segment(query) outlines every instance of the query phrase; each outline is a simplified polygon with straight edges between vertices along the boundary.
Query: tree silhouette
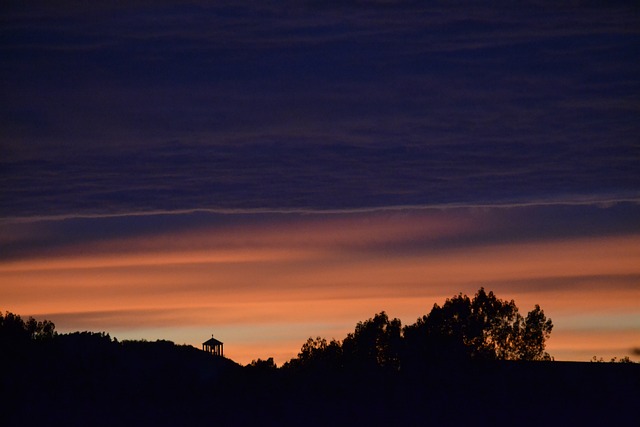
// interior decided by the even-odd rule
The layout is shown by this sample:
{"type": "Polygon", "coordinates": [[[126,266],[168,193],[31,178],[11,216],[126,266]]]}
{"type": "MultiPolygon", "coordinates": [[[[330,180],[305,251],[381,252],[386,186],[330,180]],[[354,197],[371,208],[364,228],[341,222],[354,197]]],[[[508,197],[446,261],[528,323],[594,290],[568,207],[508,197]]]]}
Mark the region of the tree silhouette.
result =
{"type": "Polygon", "coordinates": [[[547,319],[542,309],[536,304],[534,310],[529,312],[523,326],[520,326],[520,330],[521,342],[519,346],[519,359],[526,360],[550,360],[551,358],[549,354],[545,352],[545,344],[551,333],[553,326],[551,319],[547,319]]]}
{"type": "Polygon", "coordinates": [[[405,360],[410,363],[415,362],[420,363],[424,362],[465,360],[471,357],[470,347],[465,344],[466,337],[477,338],[470,334],[470,326],[468,321],[471,317],[471,304],[469,298],[465,295],[459,295],[448,301],[441,307],[435,303],[430,313],[419,318],[415,324],[406,326],[403,331],[405,360]]]}
{"type": "Polygon", "coordinates": [[[31,316],[26,322],[20,316],[7,311],[4,316],[0,312],[0,350],[5,354],[17,354],[23,351],[34,342],[51,340],[56,335],[54,323],[48,320],[38,321],[31,316]]]}
{"type": "Polygon", "coordinates": [[[25,328],[27,332],[32,340],[45,340],[53,338],[55,334],[55,324],[49,320],[38,321],[31,316],[25,324],[25,328]]]}
{"type": "Polygon", "coordinates": [[[460,294],[446,301],[442,307],[435,304],[430,313],[418,319],[416,323],[404,328],[405,351],[411,353],[413,358],[432,360],[444,359],[449,360],[455,359],[514,360],[549,360],[550,356],[544,351],[546,339],[550,336],[553,325],[551,320],[546,317],[538,305],[524,319],[519,313],[514,301],[504,301],[497,298],[492,292],[486,293],[482,287],[471,300],[467,295],[460,294]]]}
{"type": "Polygon", "coordinates": [[[263,371],[275,370],[277,367],[272,357],[265,360],[259,358],[256,360],[252,360],[252,362],[245,367],[249,368],[256,370],[263,371]]]}
{"type": "Polygon", "coordinates": [[[446,300],[442,307],[435,303],[429,314],[417,319],[416,323],[402,327],[400,319],[390,319],[384,311],[365,321],[357,324],[353,333],[349,333],[342,343],[336,340],[328,341],[320,337],[308,339],[296,358],[286,363],[285,368],[324,370],[342,368],[370,370],[380,368],[395,370],[419,368],[434,362],[454,363],[475,360],[552,360],[545,350],[545,344],[553,328],[552,322],[538,305],[523,318],[514,301],[504,301],[496,297],[494,293],[480,288],[473,298],[460,294],[446,300]]]}
{"type": "Polygon", "coordinates": [[[313,369],[325,370],[328,369],[336,369],[342,367],[342,363],[343,353],[341,343],[334,339],[329,342],[324,338],[318,337],[316,338],[308,338],[307,342],[302,347],[296,359],[293,359],[285,364],[287,368],[295,368],[308,370],[313,369]]]}
{"type": "Polygon", "coordinates": [[[386,313],[383,311],[371,319],[357,324],[354,333],[349,333],[343,342],[342,348],[346,364],[353,366],[358,366],[363,368],[382,367],[396,369],[400,366],[400,359],[402,332],[401,323],[399,319],[389,319],[386,313]]]}

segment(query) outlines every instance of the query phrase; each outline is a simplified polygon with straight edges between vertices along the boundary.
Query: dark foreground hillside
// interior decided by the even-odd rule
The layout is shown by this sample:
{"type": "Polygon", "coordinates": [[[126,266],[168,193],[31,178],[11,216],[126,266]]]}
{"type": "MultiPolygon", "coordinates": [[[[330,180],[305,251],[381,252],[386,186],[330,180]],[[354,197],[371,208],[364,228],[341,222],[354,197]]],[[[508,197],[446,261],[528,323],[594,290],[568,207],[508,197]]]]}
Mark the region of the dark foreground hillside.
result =
{"type": "Polygon", "coordinates": [[[639,364],[492,361],[449,364],[442,362],[405,371],[377,369],[324,369],[303,371],[271,368],[267,366],[242,367],[227,359],[211,356],[197,349],[168,342],[116,342],[101,334],[80,333],[58,336],[52,340],[5,352],[2,356],[0,426],[54,425],[77,426],[116,425],[154,426],[205,425],[435,425],[638,425],[638,403],[640,399],[640,368],[639,364]]]}

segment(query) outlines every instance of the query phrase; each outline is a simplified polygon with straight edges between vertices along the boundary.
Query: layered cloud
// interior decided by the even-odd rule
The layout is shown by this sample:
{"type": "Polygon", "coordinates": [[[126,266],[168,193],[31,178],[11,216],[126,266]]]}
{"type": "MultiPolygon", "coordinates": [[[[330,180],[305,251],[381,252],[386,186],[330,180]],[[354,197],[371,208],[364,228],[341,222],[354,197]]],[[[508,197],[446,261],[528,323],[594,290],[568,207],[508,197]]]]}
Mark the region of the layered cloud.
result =
{"type": "Polygon", "coordinates": [[[409,323],[446,297],[486,286],[503,298],[514,298],[524,311],[539,302],[557,324],[550,350],[565,360],[624,355],[622,349],[638,345],[640,231],[638,155],[640,74],[638,13],[624,5],[589,7],[540,2],[484,6],[469,1],[424,5],[420,2],[297,2],[284,10],[280,2],[134,2],[122,4],[19,2],[3,7],[0,46],[3,62],[0,79],[0,309],[52,318],[62,330],[107,330],[120,337],[165,338],[193,344],[215,332],[238,361],[273,355],[280,361],[292,356],[309,334],[341,337],[358,322],[383,309],[409,323]]]}
{"type": "Polygon", "coordinates": [[[637,157],[639,70],[637,14],[622,7],[563,7],[546,3],[497,9],[466,2],[448,5],[352,3],[321,7],[311,1],[284,9],[276,4],[173,2],[150,6],[143,2],[122,7],[90,6],[67,8],[28,5],[5,9],[0,50],[3,54],[0,175],[1,217],[78,213],[87,214],[186,209],[283,208],[343,209],[374,206],[527,201],[553,199],[638,197],[637,157]]]}
{"type": "Polygon", "coordinates": [[[494,290],[500,298],[514,299],[525,313],[538,303],[554,321],[560,338],[550,341],[552,354],[556,349],[559,358],[585,360],[584,354],[599,349],[598,356],[616,356],[621,348],[634,346],[640,330],[640,262],[640,232],[634,228],[616,229],[611,223],[624,223],[638,208],[631,205],[624,207],[574,207],[564,211],[555,206],[543,208],[410,210],[340,214],[270,214],[239,216],[202,215],[198,220],[172,216],[160,218],[135,217],[127,232],[113,235],[107,218],[45,222],[22,233],[22,244],[6,244],[8,255],[0,265],[0,299],[9,311],[52,319],[61,330],[106,330],[119,337],[157,337],[198,345],[200,337],[214,332],[226,343],[229,356],[243,362],[276,354],[280,362],[292,357],[309,334],[342,338],[356,322],[383,310],[409,324],[435,304],[462,291],[471,295],[481,286],[494,290]],[[62,231],[71,233],[69,239],[38,240],[43,228],[53,237],[62,231]],[[98,232],[72,234],[72,223],[81,230],[89,226],[98,232]],[[577,336],[587,337],[579,347],[577,336]],[[543,224],[552,216],[556,224],[543,224]],[[579,213],[591,220],[580,220],[579,213]]]}

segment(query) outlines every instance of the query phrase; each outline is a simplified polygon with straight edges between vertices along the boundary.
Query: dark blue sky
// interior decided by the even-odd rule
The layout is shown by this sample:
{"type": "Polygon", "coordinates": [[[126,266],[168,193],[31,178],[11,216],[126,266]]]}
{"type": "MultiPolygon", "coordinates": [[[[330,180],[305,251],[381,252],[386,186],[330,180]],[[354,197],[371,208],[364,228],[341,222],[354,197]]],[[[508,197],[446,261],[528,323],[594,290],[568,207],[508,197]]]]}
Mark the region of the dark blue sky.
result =
{"type": "Polygon", "coordinates": [[[340,338],[358,322],[382,310],[408,324],[459,291],[471,295],[482,285],[527,310],[540,303],[556,326],[549,350],[559,360],[622,357],[640,343],[640,8],[636,2],[575,2],[214,1],[4,1],[0,4],[0,296],[1,310],[53,320],[61,331],[101,330],[123,339],[167,339],[197,345],[213,333],[225,343],[225,352],[240,363],[273,356],[280,364],[295,354],[308,335],[340,338]]]}
{"type": "Polygon", "coordinates": [[[469,3],[377,2],[294,2],[285,8],[282,2],[219,2],[127,2],[115,7],[66,2],[64,7],[5,1],[1,10],[0,215],[5,218],[57,215],[118,214],[199,209],[344,209],[406,205],[462,205],[638,199],[640,195],[640,9],[631,2],[610,6],[559,6],[552,2],[486,6],[469,3]]]}

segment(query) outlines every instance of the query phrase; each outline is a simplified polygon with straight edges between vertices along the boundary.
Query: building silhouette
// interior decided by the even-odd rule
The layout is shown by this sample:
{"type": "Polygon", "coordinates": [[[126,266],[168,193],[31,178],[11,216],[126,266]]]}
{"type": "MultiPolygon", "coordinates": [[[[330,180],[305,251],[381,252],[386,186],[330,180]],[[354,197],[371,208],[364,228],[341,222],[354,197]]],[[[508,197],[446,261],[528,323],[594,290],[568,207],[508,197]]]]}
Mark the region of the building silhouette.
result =
{"type": "Polygon", "coordinates": [[[210,339],[206,341],[202,344],[203,348],[202,349],[207,352],[213,355],[218,356],[223,356],[223,343],[212,336],[210,339]]]}

